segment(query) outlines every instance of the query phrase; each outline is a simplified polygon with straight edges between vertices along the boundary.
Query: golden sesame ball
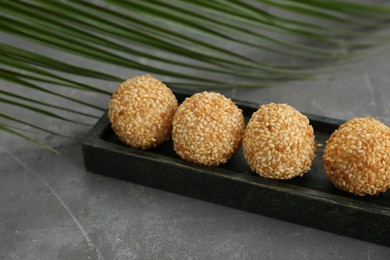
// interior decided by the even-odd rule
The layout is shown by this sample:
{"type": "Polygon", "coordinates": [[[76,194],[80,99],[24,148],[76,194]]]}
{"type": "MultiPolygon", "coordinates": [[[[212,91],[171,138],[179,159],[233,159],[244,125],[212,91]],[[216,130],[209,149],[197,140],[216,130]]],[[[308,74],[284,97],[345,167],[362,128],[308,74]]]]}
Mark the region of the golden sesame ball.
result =
{"type": "Polygon", "coordinates": [[[189,98],[186,98],[184,102],[180,105],[175,115],[173,122],[173,133],[172,137],[174,145],[174,149],[179,156],[186,160],[200,164],[212,166],[216,166],[227,161],[236,151],[240,145],[243,136],[245,125],[242,110],[238,108],[232,100],[218,93],[206,92],[195,94],[189,98]]]}
{"type": "Polygon", "coordinates": [[[124,143],[133,148],[142,149],[147,149],[155,147],[170,138],[172,126],[172,120],[178,105],[176,98],[172,92],[165,84],[149,75],[144,76],[138,76],[127,80],[120,85],[113,94],[109,102],[109,109],[108,114],[112,128],[119,139],[124,143]]]}
{"type": "Polygon", "coordinates": [[[243,144],[243,153],[251,169],[261,176],[274,179],[289,179],[297,176],[301,176],[309,170],[316,155],[316,147],[313,128],[309,123],[308,118],[292,107],[285,104],[276,104],[272,103],[270,104],[262,105],[252,116],[248,124],[244,135],[243,144]]]}
{"type": "Polygon", "coordinates": [[[330,137],[324,150],[323,163],[326,173],[331,182],[338,188],[360,196],[369,195],[374,195],[385,191],[390,188],[390,128],[385,125],[381,122],[370,117],[356,118],[348,121],[339,127],[330,137]]]}

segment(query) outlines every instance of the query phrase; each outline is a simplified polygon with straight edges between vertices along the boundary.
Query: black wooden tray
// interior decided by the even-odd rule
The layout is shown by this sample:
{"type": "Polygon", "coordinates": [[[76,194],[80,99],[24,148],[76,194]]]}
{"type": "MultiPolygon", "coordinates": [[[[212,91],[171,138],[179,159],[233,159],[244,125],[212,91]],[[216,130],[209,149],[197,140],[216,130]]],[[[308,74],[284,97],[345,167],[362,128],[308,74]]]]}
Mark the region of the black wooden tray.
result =
{"type": "MultiPolygon", "coordinates": [[[[317,143],[324,144],[318,150],[317,157],[310,171],[303,176],[286,181],[279,181],[262,178],[252,172],[243,157],[241,149],[224,165],[216,167],[203,166],[182,160],[174,153],[172,141],[167,141],[160,146],[151,150],[143,151],[130,148],[124,145],[117,139],[110,126],[106,113],[92,129],[83,144],[83,151],[85,166],[88,171],[200,199],[247,211],[352,237],[384,245],[390,247],[390,192],[375,196],[358,197],[336,189],[327,179],[322,166],[322,156],[325,143],[331,134],[343,121],[315,115],[306,114],[314,128],[317,143]]],[[[246,120],[257,110],[259,104],[235,101],[238,106],[243,110],[246,120]]],[[[180,104],[190,93],[174,91],[180,104]]]]}

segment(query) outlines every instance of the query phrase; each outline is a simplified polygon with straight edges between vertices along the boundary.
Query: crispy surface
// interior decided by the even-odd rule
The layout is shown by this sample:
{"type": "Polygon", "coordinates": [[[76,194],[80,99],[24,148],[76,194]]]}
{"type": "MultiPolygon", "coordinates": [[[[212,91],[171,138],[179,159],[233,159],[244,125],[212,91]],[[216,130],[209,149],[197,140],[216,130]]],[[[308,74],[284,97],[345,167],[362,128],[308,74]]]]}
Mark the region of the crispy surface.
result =
{"type": "Polygon", "coordinates": [[[310,169],[312,163],[316,155],[316,147],[313,128],[309,123],[308,118],[292,107],[285,104],[276,104],[272,103],[270,104],[262,105],[252,116],[247,126],[243,141],[243,148],[244,156],[252,170],[264,177],[275,179],[289,179],[297,176],[301,176],[310,169]]]}
{"type": "Polygon", "coordinates": [[[341,126],[330,137],[324,150],[323,163],[326,173],[328,177],[334,185],[340,189],[362,196],[367,194],[374,195],[385,191],[390,188],[390,128],[379,121],[369,117],[357,118],[350,120],[341,126]]]}
{"type": "Polygon", "coordinates": [[[242,110],[237,107],[232,100],[218,93],[206,92],[195,94],[183,102],[179,107],[173,121],[173,136],[174,148],[177,154],[182,158],[189,161],[201,164],[215,166],[226,162],[236,151],[241,143],[245,127],[242,110]]]}
{"type": "Polygon", "coordinates": [[[171,135],[172,123],[173,117],[178,105],[176,98],[172,92],[165,84],[149,75],[144,76],[138,76],[127,80],[121,84],[113,94],[109,102],[109,109],[108,114],[112,128],[120,140],[131,147],[141,149],[148,149],[156,146],[169,139],[171,135]]]}

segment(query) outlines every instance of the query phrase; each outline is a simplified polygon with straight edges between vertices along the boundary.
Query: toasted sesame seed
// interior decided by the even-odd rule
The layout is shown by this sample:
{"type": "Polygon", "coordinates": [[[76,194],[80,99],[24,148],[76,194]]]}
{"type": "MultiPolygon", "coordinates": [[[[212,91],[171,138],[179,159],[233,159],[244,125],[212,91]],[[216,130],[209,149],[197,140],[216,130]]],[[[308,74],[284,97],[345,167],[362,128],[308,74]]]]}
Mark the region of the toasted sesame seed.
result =
{"type": "Polygon", "coordinates": [[[287,104],[272,104],[263,105],[252,115],[245,132],[243,142],[243,148],[244,156],[251,168],[260,175],[267,178],[278,179],[289,179],[296,176],[302,176],[305,172],[309,171],[316,154],[316,146],[314,138],[314,131],[307,118],[298,111],[287,104]]]}
{"type": "Polygon", "coordinates": [[[173,117],[178,105],[176,98],[172,92],[165,84],[149,75],[144,76],[138,76],[127,80],[120,85],[112,95],[109,104],[108,114],[111,124],[112,129],[120,140],[131,147],[141,149],[148,149],[156,146],[169,139],[171,135],[172,123],[173,117]]]}
{"type": "Polygon", "coordinates": [[[237,107],[232,100],[218,93],[208,92],[194,94],[191,98],[186,98],[184,102],[178,108],[173,120],[173,125],[172,136],[175,152],[183,159],[200,164],[214,166],[224,163],[236,152],[241,143],[245,127],[242,110],[237,107]]]}
{"type": "Polygon", "coordinates": [[[348,121],[339,127],[330,137],[324,150],[323,160],[323,164],[326,173],[330,181],[338,188],[360,196],[369,195],[376,195],[390,188],[390,152],[390,128],[374,118],[368,117],[362,118],[355,118],[348,121]],[[355,142],[350,141],[355,139],[355,142]]]}

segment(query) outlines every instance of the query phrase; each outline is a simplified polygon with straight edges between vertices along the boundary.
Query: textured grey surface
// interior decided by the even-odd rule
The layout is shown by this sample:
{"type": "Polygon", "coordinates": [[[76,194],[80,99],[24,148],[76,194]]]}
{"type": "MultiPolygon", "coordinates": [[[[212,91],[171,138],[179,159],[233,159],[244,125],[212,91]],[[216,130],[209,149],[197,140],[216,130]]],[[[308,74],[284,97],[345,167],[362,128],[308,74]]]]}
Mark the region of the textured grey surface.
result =
{"type": "Polygon", "coordinates": [[[288,223],[193,199],[89,173],[84,170],[80,145],[72,145],[59,148],[63,155],[57,156],[44,151],[13,153],[3,147],[0,151],[2,160],[0,181],[1,185],[0,206],[1,226],[0,259],[164,259],[256,259],[260,258],[271,259],[389,259],[390,249],[372,244],[293,224],[288,223]]]}
{"type": "MultiPolygon", "coordinates": [[[[390,249],[377,245],[212,204],[90,173],[84,169],[80,143],[89,128],[40,117],[32,113],[9,106],[2,105],[0,109],[45,126],[78,137],[70,140],[46,135],[35,135],[40,139],[56,147],[63,155],[58,156],[15,137],[1,132],[0,145],[0,259],[196,259],[390,259],[390,249]]],[[[390,62],[390,51],[343,68],[339,72],[325,76],[317,81],[287,83],[280,87],[252,90],[228,91],[224,93],[237,98],[258,102],[287,102],[302,111],[344,119],[365,115],[372,115],[389,125],[390,121],[390,62]]],[[[101,69],[101,64],[64,54],[13,38],[0,35],[6,41],[86,66],[101,69]]],[[[84,98],[106,107],[107,97],[88,94],[81,94],[75,91],[64,90],[68,95],[84,98]]],[[[125,77],[136,76],[137,72],[108,66],[103,69],[125,77]]],[[[106,85],[87,79],[86,84],[97,85],[113,90],[115,84],[106,85]]],[[[30,96],[42,98],[40,94],[33,92],[30,96]]],[[[80,110],[89,111],[85,108],[75,106],[80,110]]]]}

